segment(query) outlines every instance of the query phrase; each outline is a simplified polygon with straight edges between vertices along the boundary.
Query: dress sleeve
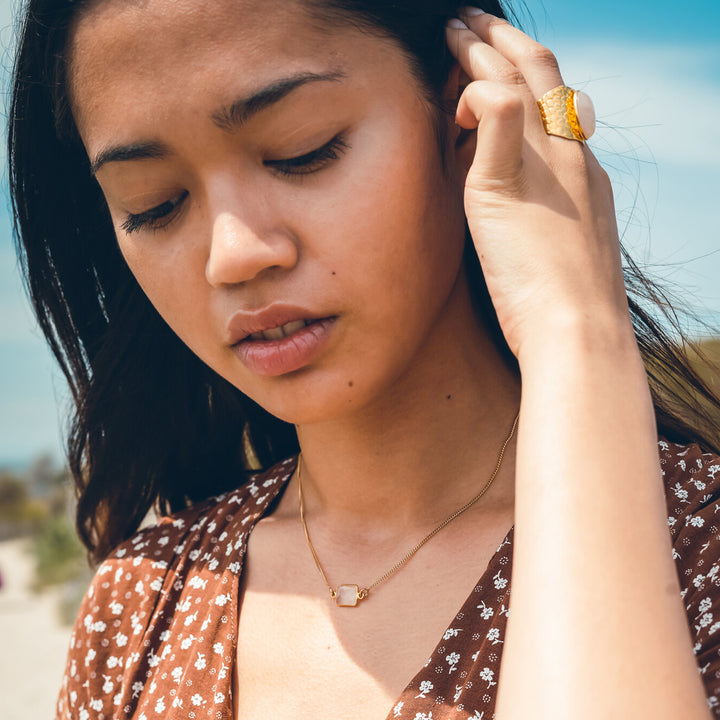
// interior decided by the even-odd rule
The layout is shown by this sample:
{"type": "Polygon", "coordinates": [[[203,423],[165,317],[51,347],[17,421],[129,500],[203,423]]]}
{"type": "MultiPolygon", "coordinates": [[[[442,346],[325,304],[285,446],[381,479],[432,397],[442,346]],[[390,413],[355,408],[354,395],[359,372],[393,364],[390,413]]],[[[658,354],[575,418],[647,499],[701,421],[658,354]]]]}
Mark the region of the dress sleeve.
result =
{"type": "Polygon", "coordinates": [[[130,694],[138,692],[134,684],[137,661],[144,652],[143,644],[153,628],[153,614],[169,575],[167,560],[155,552],[157,536],[163,527],[139,532],[133,539],[120,546],[113,555],[101,564],[80,606],[71,637],[65,670],[56,708],[56,720],[108,720],[121,716],[130,694]]]}
{"type": "Polygon", "coordinates": [[[709,705],[716,718],[720,718],[720,456],[702,452],[697,445],[683,446],[660,442],[661,462],[665,482],[668,508],[668,519],[673,545],[673,557],[675,561],[698,666],[704,682],[709,705]]]}
{"type": "Polygon", "coordinates": [[[115,675],[122,672],[132,631],[124,605],[111,595],[110,586],[121,596],[125,596],[125,571],[116,560],[108,560],[100,566],[80,606],[71,637],[64,675],[56,709],[56,720],[87,720],[98,717],[101,712],[107,719],[114,716],[111,700],[112,696],[107,692],[115,682],[115,675]]]}

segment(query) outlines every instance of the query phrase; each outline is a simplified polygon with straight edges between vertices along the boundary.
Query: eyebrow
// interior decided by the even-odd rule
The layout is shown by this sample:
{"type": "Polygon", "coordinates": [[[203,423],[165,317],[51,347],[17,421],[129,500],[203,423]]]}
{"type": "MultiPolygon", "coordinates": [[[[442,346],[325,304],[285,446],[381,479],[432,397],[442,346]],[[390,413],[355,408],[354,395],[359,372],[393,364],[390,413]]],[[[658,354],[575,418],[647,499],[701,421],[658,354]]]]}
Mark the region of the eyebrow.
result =
{"type": "MultiPolygon", "coordinates": [[[[281,79],[268,85],[246,97],[237,100],[211,114],[212,121],[221,129],[230,132],[237,130],[253,116],[277,103],[297,89],[310,83],[319,82],[338,82],[347,76],[339,70],[323,73],[305,72],[281,79]]],[[[112,146],[100,151],[91,162],[91,171],[93,175],[106,163],[147,159],[161,159],[171,154],[170,148],[163,143],[150,141],[123,145],[112,146]]]]}
{"type": "Polygon", "coordinates": [[[99,152],[91,162],[91,173],[94,175],[105,164],[111,162],[125,161],[143,159],[157,159],[165,157],[170,153],[169,147],[162,143],[156,142],[142,142],[127,145],[117,146],[113,146],[99,152]]]}
{"type": "Polygon", "coordinates": [[[222,129],[228,131],[236,130],[253,116],[272,105],[277,103],[298,88],[310,83],[319,82],[338,82],[347,76],[339,70],[320,74],[309,72],[301,73],[276,81],[247,97],[238,99],[228,106],[221,109],[217,112],[213,113],[212,118],[216,125],[222,129]]]}

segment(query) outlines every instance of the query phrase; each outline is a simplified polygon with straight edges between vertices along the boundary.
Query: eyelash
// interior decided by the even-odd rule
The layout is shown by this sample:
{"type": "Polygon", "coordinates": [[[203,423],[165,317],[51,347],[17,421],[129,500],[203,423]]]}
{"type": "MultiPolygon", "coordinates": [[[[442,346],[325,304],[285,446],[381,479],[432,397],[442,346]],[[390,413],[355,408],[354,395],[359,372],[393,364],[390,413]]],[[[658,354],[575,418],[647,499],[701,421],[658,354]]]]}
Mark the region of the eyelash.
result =
{"type": "Polygon", "coordinates": [[[180,206],[188,195],[188,191],[184,191],[177,196],[155,207],[141,213],[135,214],[128,214],[121,227],[128,235],[143,229],[159,230],[169,224],[175,216],[175,212],[180,206]]]}
{"type": "MultiPolygon", "coordinates": [[[[350,147],[341,135],[337,135],[324,145],[310,152],[300,156],[279,160],[268,160],[263,163],[278,174],[285,177],[299,177],[317,172],[333,161],[337,159],[350,147]]],[[[170,223],[175,216],[175,212],[188,195],[188,191],[184,191],[178,196],[144,212],[136,214],[128,214],[121,227],[128,235],[143,229],[157,230],[161,229],[170,223]]]]}
{"type": "Polygon", "coordinates": [[[264,164],[282,176],[301,176],[317,172],[331,162],[338,159],[349,147],[342,135],[337,135],[324,145],[306,154],[292,158],[277,160],[267,160],[264,164]]]}

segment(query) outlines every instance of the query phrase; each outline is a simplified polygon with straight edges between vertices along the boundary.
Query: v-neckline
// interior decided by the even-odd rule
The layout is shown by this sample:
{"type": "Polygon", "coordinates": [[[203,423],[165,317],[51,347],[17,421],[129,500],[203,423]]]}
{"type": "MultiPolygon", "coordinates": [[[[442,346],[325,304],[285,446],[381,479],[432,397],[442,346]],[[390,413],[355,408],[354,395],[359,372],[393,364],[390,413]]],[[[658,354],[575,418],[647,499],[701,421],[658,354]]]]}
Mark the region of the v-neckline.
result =
{"type": "MultiPolygon", "coordinates": [[[[425,663],[411,678],[394,702],[384,720],[395,720],[395,708],[406,699],[409,694],[414,699],[412,694],[426,667],[442,646],[449,632],[453,630],[453,626],[458,618],[473,614],[477,612],[475,590],[478,586],[482,586],[493,577],[491,573],[495,571],[500,559],[502,549],[507,545],[512,543],[514,524],[508,531],[490,558],[487,565],[460,608],[453,616],[425,663]]],[[[242,584],[248,544],[250,535],[259,521],[268,515],[272,508],[279,502],[287,488],[297,465],[297,455],[288,462],[286,461],[273,490],[269,492],[265,499],[265,504],[256,513],[249,528],[245,531],[243,557],[243,568],[238,579],[238,594],[242,584]]],[[[236,595],[238,604],[238,613],[241,605],[240,597],[236,595]]],[[[232,652],[237,655],[237,646],[232,652]]]]}
{"type": "Polygon", "coordinates": [[[512,543],[514,524],[508,531],[490,558],[485,569],[458,611],[454,614],[446,628],[430,654],[425,664],[412,677],[396,700],[386,716],[385,720],[394,720],[394,711],[398,704],[408,699],[408,695],[414,699],[414,693],[427,666],[438,653],[445,642],[448,635],[453,629],[458,618],[464,618],[477,613],[478,605],[475,590],[478,586],[483,586],[492,578],[502,554],[501,551],[508,543],[512,543]]]}

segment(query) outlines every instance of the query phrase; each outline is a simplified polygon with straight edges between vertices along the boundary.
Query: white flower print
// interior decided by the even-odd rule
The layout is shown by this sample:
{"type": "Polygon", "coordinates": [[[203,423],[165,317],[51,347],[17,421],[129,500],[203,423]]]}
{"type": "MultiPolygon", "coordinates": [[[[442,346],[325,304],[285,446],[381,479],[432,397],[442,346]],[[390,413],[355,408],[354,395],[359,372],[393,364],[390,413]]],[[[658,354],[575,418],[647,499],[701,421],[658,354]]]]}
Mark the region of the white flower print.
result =
{"type": "Polygon", "coordinates": [[[205,668],[207,663],[206,664],[205,654],[202,653],[198,653],[198,656],[196,661],[194,665],[196,669],[201,670],[205,668]]]}
{"type": "Polygon", "coordinates": [[[166,708],[164,700],[164,696],[157,700],[155,707],[155,712],[158,713],[163,713],[166,708]]]}
{"type": "Polygon", "coordinates": [[[455,652],[448,654],[445,659],[448,663],[450,667],[449,670],[449,674],[456,670],[456,665],[460,659],[460,655],[455,652]]]}
{"type": "Polygon", "coordinates": [[[476,607],[481,610],[481,618],[484,620],[488,620],[493,616],[494,610],[486,605],[484,601],[476,607]]]}
{"type": "Polygon", "coordinates": [[[706,627],[712,623],[713,619],[713,613],[706,613],[699,619],[699,627],[706,627]]]}
{"type": "Polygon", "coordinates": [[[191,697],[191,701],[194,706],[199,706],[203,704],[203,699],[201,695],[197,693],[191,697]]]}
{"type": "Polygon", "coordinates": [[[427,713],[427,714],[419,712],[417,712],[413,720],[432,720],[432,712],[427,713]]]}
{"type": "Polygon", "coordinates": [[[500,632],[499,628],[491,628],[487,634],[486,638],[491,641],[493,645],[504,642],[498,638],[500,638],[500,632]]]}
{"type": "Polygon", "coordinates": [[[220,704],[224,702],[225,700],[225,696],[224,694],[220,692],[216,692],[214,698],[215,705],[216,704],[220,704]]]}
{"type": "Polygon", "coordinates": [[[486,667],[480,672],[479,677],[488,683],[488,688],[493,686],[497,684],[497,683],[493,681],[494,673],[490,668],[486,667]]]}
{"type": "Polygon", "coordinates": [[[508,579],[501,577],[501,571],[499,570],[493,578],[495,588],[499,590],[504,589],[508,583],[508,579]]]}
{"type": "Polygon", "coordinates": [[[419,698],[425,698],[428,692],[430,692],[434,687],[433,683],[426,681],[421,681],[419,688],[419,693],[414,697],[419,698]]]}
{"type": "Polygon", "coordinates": [[[404,703],[403,702],[399,702],[394,706],[393,711],[393,717],[397,718],[401,716],[401,712],[404,705],[404,703]]]}
{"type": "Polygon", "coordinates": [[[452,637],[457,637],[461,631],[461,629],[456,629],[450,628],[445,631],[445,632],[443,636],[443,640],[447,640],[451,638],[452,637]]]}
{"type": "Polygon", "coordinates": [[[154,592],[159,592],[162,588],[162,580],[159,578],[157,578],[151,582],[150,587],[154,592]]]}
{"type": "Polygon", "coordinates": [[[216,642],[213,646],[213,651],[217,654],[222,654],[223,652],[223,647],[222,643],[218,642],[216,642]]]}

